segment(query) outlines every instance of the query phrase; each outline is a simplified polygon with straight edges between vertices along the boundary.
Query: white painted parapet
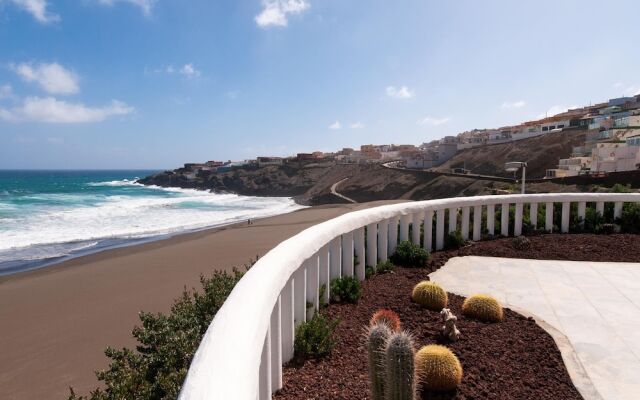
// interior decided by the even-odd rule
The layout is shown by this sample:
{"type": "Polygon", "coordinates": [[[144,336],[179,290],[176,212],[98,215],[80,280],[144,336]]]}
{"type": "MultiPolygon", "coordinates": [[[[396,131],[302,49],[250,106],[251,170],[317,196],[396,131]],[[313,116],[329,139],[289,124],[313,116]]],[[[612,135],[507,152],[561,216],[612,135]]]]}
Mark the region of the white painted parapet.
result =
{"type": "Polygon", "coordinates": [[[398,244],[398,236],[418,244],[420,240],[420,227],[424,225],[424,241],[421,245],[428,249],[443,249],[445,233],[445,210],[449,213],[449,231],[456,231],[458,210],[461,210],[461,226],[464,237],[468,237],[471,229],[473,241],[480,239],[483,232],[493,235],[495,228],[495,205],[501,205],[501,232],[521,234],[525,204],[529,205],[532,225],[537,226],[538,203],[546,207],[545,228],[550,231],[553,227],[553,211],[555,202],[561,204],[561,233],[570,232],[570,205],[576,202],[579,216],[584,216],[587,203],[595,203],[598,211],[602,213],[606,203],[614,203],[614,217],[621,218],[624,202],[640,202],[640,194],[571,193],[567,194],[545,194],[465,197],[393,204],[352,212],[311,227],[281,243],[260,259],[238,283],[216,315],[204,336],[194,357],[179,397],[182,400],[262,400],[271,398],[272,393],[282,388],[282,364],[293,358],[294,328],[307,319],[307,302],[310,316],[319,306],[320,287],[326,287],[324,302],[329,299],[330,279],[342,276],[356,276],[363,280],[365,266],[375,267],[378,260],[385,261],[398,244]],[[515,206],[514,221],[510,220],[509,210],[511,205],[515,206]],[[469,227],[471,210],[473,210],[473,228],[469,227]],[[358,265],[354,265],[354,253],[358,258],[358,265]],[[435,241],[432,233],[435,218],[435,241]],[[512,223],[516,232],[509,232],[512,223]],[[413,232],[409,238],[409,223],[413,232]]]}

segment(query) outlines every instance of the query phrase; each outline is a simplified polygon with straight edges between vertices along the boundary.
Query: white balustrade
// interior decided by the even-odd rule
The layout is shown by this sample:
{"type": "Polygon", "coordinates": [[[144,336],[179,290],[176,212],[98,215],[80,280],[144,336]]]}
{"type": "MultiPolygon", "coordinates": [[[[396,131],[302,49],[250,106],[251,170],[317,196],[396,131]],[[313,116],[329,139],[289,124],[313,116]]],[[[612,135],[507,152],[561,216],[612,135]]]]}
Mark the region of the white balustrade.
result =
{"type": "Polygon", "coordinates": [[[420,241],[421,235],[421,229],[422,221],[424,217],[424,212],[416,212],[412,214],[412,220],[411,224],[412,228],[412,243],[416,245],[421,245],[420,241]]]}
{"type": "Polygon", "coordinates": [[[487,222],[486,220],[488,234],[492,237],[495,233],[495,205],[493,204],[487,204],[487,222]]]}
{"type": "Polygon", "coordinates": [[[503,203],[501,207],[501,235],[504,236],[509,236],[509,203],[503,203]]]}
{"type": "Polygon", "coordinates": [[[355,231],[354,238],[354,248],[355,254],[358,260],[358,263],[355,267],[356,271],[356,275],[362,282],[365,278],[365,261],[366,263],[365,254],[365,228],[361,227],[355,231]]]}
{"type": "Polygon", "coordinates": [[[401,242],[410,240],[409,239],[409,225],[411,216],[409,215],[403,215],[400,219],[400,223],[399,240],[401,242]]]}
{"type": "Polygon", "coordinates": [[[433,221],[434,211],[430,209],[425,212],[424,227],[424,247],[427,251],[431,252],[433,248],[433,237],[432,239],[433,231],[433,221]]]}
{"type": "Polygon", "coordinates": [[[595,203],[596,211],[604,215],[605,203],[613,203],[613,216],[618,222],[625,202],[640,202],[640,194],[571,193],[567,194],[547,194],[467,197],[393,204],[352,212],[311,227],[281,243],[256,262],[238,283],[216,315],[204,336],[194,357],[179,397],[182,400],[224,399],[253,400],[271,399],[272,393],[282,388],[282,364],[292,360],[295,335],[294,327],[307,320],[307,302],[311,304],[310,312],[318,310],[320,287],[326,285],[324,301],[329,301],[329,280],[342,276],[354,275],[363,280],[365,265],[375,266],[377,260],[385,261],[398,244],[398,222],[400,222],[400,240],[409,240],[408,225],[412,225],[411,241],[420,244],[420,226],[424,222],[424,247],[429,250],[434,247],[432,233],[434,214],[436,219],[435,248],[442,249],[444,245],[445,223],[445,209],[449,212],[449,232],[457,230],[457,210],[461,209],[461,225],[463,236],[468,237],[470,212],[473,207],[473,240],[481,239],[483,219],[482,209],[486,207],[485,225],[489,234],[494,234],[496,204],[501,206],[501,234],[509,235],[509,224],[513,223],[514,235],[522,234],[524,206],[529,205],[532,226],[537,227],[538,204],[545,204],[545,230],[553,230],[553,203],[562,203],[561,232],[569,232],[571,228],[570,210],[573,203],[577,203],[578,217],[585,219],[586,203],[595,203]],[[516,205],[512,221],[508,211],[511,204],[516,205]],[[353,261],[354,251],[360,261],[355,271],[353,261]]]}
{"type": "Polygon", "coordinates": [[[467,206],[462,208],[461,231],[462,237],[464,240],[468,240],[469,236],[469,225],[470,211],[470,207],[467,206]]]}
{"type": "Polygon", "coordinates": [[[388,256],[394,253],[397,247],[398,241],[398,233],[399,217],[395,216],[397,217],[393,217],[389,220],[388,231],[388,256]]]}
{"type": "Polygon", "coordinates": [[[319,283],[320,287],[324,286],[324,302],[328,304],[330,297],[330,276],[329,253],[329,245],[324,245],[319,251],[319,283]]]}
{"type": "Polygon", "coordinates": [[[387,261],[388,257],[388,237],[389,225],[387,220],[383,220],[378,223],[378,242],[377,246],[378,250],[378,259],[382,262],[387,261]]]}
{"type": "Polygon", "coordinates": [[[481,239],[482,216],[482,206],[474,206],[473,235],[473,241],[477,241],[481,239]]]}
{"type": "Polygon", "coordinates": [[[348,232],[342,235],[342,276],[354,276],[354,253],[353,232],[348,232]]]}
{"type": "Polygon", "coordinates": [[[377,248],[378,238],[377,226],[376,222],[371,224],[367,225],[366,231],[367,239],[366,237],[367,245],[367,254],[365,264],[365,266],[369,266],[375,269],[377,264],[378,252],[377,248]]]}

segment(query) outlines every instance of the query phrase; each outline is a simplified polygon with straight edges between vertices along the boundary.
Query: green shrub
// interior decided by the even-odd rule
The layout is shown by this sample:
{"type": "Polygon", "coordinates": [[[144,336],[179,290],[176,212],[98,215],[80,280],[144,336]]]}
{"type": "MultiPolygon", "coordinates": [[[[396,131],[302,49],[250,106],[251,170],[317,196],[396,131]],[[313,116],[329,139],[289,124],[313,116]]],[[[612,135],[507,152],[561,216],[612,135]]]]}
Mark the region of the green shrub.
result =
{"type": "Polygon", "coordinates": [[[330,353],[335,344],[334,333],[335,329],[339,323],[339,320],[330,321],[320,313],[316,313],[313,318],[300,324],[296,329],[294,347],[294,356],[299,359],[318,358],[330,353]]]}
{"type": "Polygon", "coordinates": [[[606,235],[615,233],[615,225],[611,223],[603,223],[599,232],[598,233],[604,234],[606,235]]]}
{"type": "Polygon", "coordinates": [[[369,266],[366,266],[365,269],[365,278],[367,279],[376,274],[376,273],[373,267],[369,266]]]}
{"type": "Polygon", "coordinates": [[[395,252],[390,257],[391,262],[396,265],[408,267],[424,267],[428,261],[429,253],[419,245],[414,244],[409,241],[402,241],[397,247],[395,252]]]}
{"type": "Polygon", "coordinates": [[[375,272],[379,274],[384,273],[391,272],[395,269],[395,265],[390,261],[388,260],[377,264],[375,272]]]}
{"type": "Polygon", "coordinates": [[[337,303],[345,302],[348,303],[356,303],[361,296],[361,282],[355,277],[346,276],[341,278],[336,278],[331,281],[330,290],[331,301],[337,303]]]}
{"type": "Polygon", "coordinates": [[[621,217],[618,222],[621,228],[621,232],[626,233],[640,233],[640,203],[626,203],[623,208],[621,217]]]}
{"type": "Polygon", "coordinates": [[[458,249],[465,245],[465,241],[462,236],[462,234],[459,230],[455,230],[457,231],[450,232],[445,236],[444,241],[444,248],[447,250],[458,249]]]}
{"type": "Polygon", "coordinates": [[[141,312],[139,316],[142,325],[134,328],[132,333],[137,342],[136,351],[127,348],[117,349],[109,347],[104,352],[111,361],[107,369],[95,373],[103,384],[88,396],[77,396],[72,389],[68,399],[75,400],[166,399],[175,399],[178,395],[193,356],[213,318],[243,274],[237,270],[232,274],[216,271],[211,278],[201,277],[202,292],[184,290],[181,297],[175,301],[169,314],[141,312]]]}

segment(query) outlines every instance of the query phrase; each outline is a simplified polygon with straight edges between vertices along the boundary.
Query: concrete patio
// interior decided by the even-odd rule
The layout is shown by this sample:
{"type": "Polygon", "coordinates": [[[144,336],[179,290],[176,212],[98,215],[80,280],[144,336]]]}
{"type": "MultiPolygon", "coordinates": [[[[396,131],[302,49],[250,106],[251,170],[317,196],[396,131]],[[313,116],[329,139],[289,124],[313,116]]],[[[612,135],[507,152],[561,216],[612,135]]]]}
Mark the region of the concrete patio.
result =
{"type": "Polygon", "coordinates": [[[477,293],[491,294],[501,301],[504,306],[532,314],[556,340],[574,382],[586,399],[640,399],[640,263],[615,263],[512,259],[469,256],[450,259],[445,266],[430,275],[432,280],[442,285],[447,291],[466,296],[477,293]]]}

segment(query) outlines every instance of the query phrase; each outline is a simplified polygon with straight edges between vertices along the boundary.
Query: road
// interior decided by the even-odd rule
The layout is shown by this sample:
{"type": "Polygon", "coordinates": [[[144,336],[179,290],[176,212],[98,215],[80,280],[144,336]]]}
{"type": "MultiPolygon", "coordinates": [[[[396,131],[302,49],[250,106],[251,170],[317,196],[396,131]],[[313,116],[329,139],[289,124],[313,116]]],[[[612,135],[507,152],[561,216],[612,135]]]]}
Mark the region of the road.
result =
{"type": "Polygon", "coordinates": [[[337,192],[336,189],[338,185],[345,181],[349,179],[348,177],[334,183],[331,187],[331,193],[336,196],[341,198],[351,203],[356,203],[358,202],[354,200],[337,192]]]}

